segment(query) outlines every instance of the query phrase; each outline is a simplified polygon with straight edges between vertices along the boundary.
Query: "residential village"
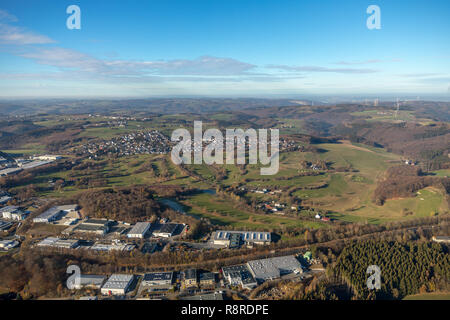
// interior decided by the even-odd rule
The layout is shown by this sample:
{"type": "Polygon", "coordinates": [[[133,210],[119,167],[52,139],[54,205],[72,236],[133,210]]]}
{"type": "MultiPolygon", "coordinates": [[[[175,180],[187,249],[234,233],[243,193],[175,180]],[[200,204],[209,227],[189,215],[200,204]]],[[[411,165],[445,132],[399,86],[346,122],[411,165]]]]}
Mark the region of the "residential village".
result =
{"type": "Polygon", "coordinates": [[[106,154],[115,154],[118,156],[126,156],[140,154],[166,154],[170,152],[171,146],[170,140],[160,132],[156,130],[146,131],[130,133],[113,139],[93,142],[83,145],[76,150],[76,154],[82,156],[87,156],[90,158],[95,159],[106,154]]]}

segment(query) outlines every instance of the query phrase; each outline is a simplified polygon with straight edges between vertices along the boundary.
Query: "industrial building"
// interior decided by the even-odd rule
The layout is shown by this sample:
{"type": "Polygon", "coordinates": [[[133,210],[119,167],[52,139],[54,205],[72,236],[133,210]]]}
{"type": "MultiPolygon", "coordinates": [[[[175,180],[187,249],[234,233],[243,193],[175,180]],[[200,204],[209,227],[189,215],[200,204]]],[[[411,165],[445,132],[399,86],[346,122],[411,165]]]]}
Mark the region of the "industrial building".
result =
{"type": "Polygon", "coordinates": [[[0,198],[0,204],[4,204],[11,200],[12,198],[11,196],[7,195],[1,195],[0,198]]]}
{"type": "Polygon", "coordinates": [[[0,170],[0,177],[6,176],[18,173],[22,171],[24,169],[20,168],[5,168],[7,169],[0,170]]]}
{"type": "Polygon", "coordinates": [[[0,231],[7,231],[13,224],[13,223],[8,221],[0,220],[0,231]]]}
{"type": "Polygon", "coordinates": [[[212,236],[214,245],[221,245],[227,247],[239,247],[241,242],[245,243],[247,246],[260,245],[267,245],[271,243],[271,236],[270,232],[243,231],[220,231],[215,231],[212,236]]]}
{"type": "Polygon", "coordinates": [[[22,210],[18,210],[15,212],[11,213],[11,219],[16,221],[20,221],[25,220],[29,213],[28,212],[20,211],[22,210]]]}
{"type": "Polygon", "coordinates": [[[58,220],[63,216],[78,209],[78,205],[62,205],[64,206],[59,206],[53,207],[47,210],[41,214],[37,217],[33,219],[33,222],[38,223],[50,223],[54,221],[58,220]]]}
{"type": "Polygon", "coordinates": [[[206,287],[215,286],[215,274],[211,272],[204,272],[199,275],[200,284],[202,287],[206,287]]]}
{"type": "Polygon", "coordinates": [[[145,236],[150,228],[151,224],[150,222],[137,222],[133,227],[128,233],[127,236],[129,238],[141,238],[141,239],[145,238],[145,236]]]}
{"type": "Polygon", "coordinates": [[[105,281],[106,280],[106,276],[100,275],[83,275],[83,274],[77,279],[80,281],[75,281],[74,285],[74,289],[80,290],[79,289],[87,288],[100,289],[105,281]]]}
{"type": "Polygon", "coordinates": [[[11,214],[16,211],[20,209],[19,208],[18,206],[5,206],[7,207],[0,208],[0,217],[2,217],[6,219],[11,219],[11,214]]]}
{"type": "Polygon", "coordinates": [[[238,248],[241,246],[241,234],[237,233],[231,233],[229,237],[229,243],[228,247],[231,249],[238,248]]]}
{"type": "Polygon", "coordinates": [[[54,207],[47,210],[41,214],[37,217],[33,219],[33,222],[36,223],[49,223],[58,220],[62,214],[61,210],[60,210],[56,207],[54,207]]]}
{"type": "Polygon", "coordinates": [[[15,206],[8,206],[6,207],[0,208],[0,217],[2,217],[5,219],[18,221],[22,221],[23,220],[27,217],[28,213],[22,211],[19,207],[15,206]]]}
{"type": "Polygon", "coordinates": [[[256,260],[248,261],[247,266],[249,270],[258,283],[279,278],[284,275],[294,273],[302,273],[303,271],[302,267],[300,263],[293,255],[289,256],[277,257],[272,258],[256,260]]]}
{"type": "Polygon", "coordinates": [[[54,161],[46,161],[37,160],[33,161],[25,163],[18,163],[19,166],[23,169],[32,169],[41,166],[49,164],[53,162],[54,161]]]}
{"type": "Polygon", "coordinates": [[[38,156],[34,156],[33,159],[34,160],[44,160],[53,161],[57,160],[62,159],[62,156],[58,155],[42,155],[38,156]]]}
{"type": "Polygon", "coordinates": [[[157,227],[153,230],[153,236],[158,237],[168,238],[173,236],[176,232],[178,228],[181,225],[177,224],[165,223],[167,224],[163,224],[157,227]]]}
{"type": "Polygon", "coordinates": [[[18,246],[19,246],[20,243],[18,241],[14,240],[0,240],[0,251],[7,251],[18,246]]]}
{"type": "Polygon", "coordinates": [[[76,232],[99,235],[104,235],[109,232],[112,221],[105,219],[89,219],[85,221],[84,221],[73,229],[74,230],[71,231],[76,232]]]}
{"type": "Polygon", "coordinates": [[[72,204],[68,205],[64,205],[58,206],[59,209],[64,212],[67,213],[73,212],[78,210],[79,206],[76,204],[72,204]]]}
{"type": "Polygon", "coordinates": [[[104,252],[113,251],[124,251],[122,252],[130,251],[134,250],[136,246],[132,244],[116,243],[106,244],[97,242],[88,249],[92,250],[97,251],[106,251],[104,252]]]}
{"type": "Polygon", "coordinates": [[[224,277],[228,282],[232,286],[241,286],[247,289],[252,289],[256,287],[257,283],[253,276],[246,265],[236,265],[222,268],[222,273],[224,277]]]}
{"type": "Polygon", "coordinates": [[[48,247],[66,249],[73,249],[78,247],[79,245],[79,240],[75,239],[63,239],[55,237],[48,237],[37,244],[38,247],[48,247]]]}
{"type": "Polygon", "coordinates": [[[171,285],[173,280],[173,272],[156,272],[154,273],[148,273],[144,275],[141,285],[144,286],[156,286],[171,285]]]}
{"type": "Polygon", "coordinates": [[[189,269],[185,271],[184,272],[184,284],[186,288],[193,287],[197,286],[197,270],[195,269],[189,269]]]}
{"type": "Polygon", "coordinates": [[[134,275],[122,274],[112,274],[106,282],[102,287],[100,292],[104,295],[125,295],[129,289],[134,279],[134,275]]]}

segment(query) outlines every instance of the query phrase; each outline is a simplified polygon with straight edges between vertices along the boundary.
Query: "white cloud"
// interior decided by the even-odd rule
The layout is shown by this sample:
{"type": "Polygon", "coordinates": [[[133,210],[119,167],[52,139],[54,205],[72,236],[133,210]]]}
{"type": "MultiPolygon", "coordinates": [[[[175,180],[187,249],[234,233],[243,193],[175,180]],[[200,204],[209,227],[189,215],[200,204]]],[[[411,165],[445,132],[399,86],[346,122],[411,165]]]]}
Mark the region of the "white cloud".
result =
{"type": "Polygon", "coordinates": [[[16,22],[18,21],[17,17],[11,14],[4,10],[0,9],[0,21],[9,22],[16,22]]]}
{"type": "Polygon", "coordinates": [[[436,73],[411,73],[407,74],[403,74],[401,75],[402,77],[411,78],[415,78],[430,77],[443,75],[444,74],[436,73]]]}
{"type": "Polygon", "coordinates": [[[257,66],[229,58],[223,58],[208,56],[204,56],[192,60],[144,61],[108,60],[102,60],[74,50],[57,47],[50,48],[40,48],[34,51],[21,54],[22,57],[31,59],[40,64],[52,66],[60,68],[64,70],[71,69],[98,75],[113,76],[216,76],[257,76],[261,74],[251,72],[257,66]]]}
{"type": "Polygon", "coordinates": [[[4,10],[0,10],[0,44],[18,45],[39,44],[44,44],[53,43],[54,41],[48,37],[44,35],[37,34],[15,26],[14,26],[9,23],[18,21],[18,18],[4,10]]]}
{"type": "Polygon", "coordinates": [[[106,65],[113,68],[121,70],[138,70],[142,72],[145,71],[155,74],[164,75],[199,75],[203,76],[207,75],[224,76],[249,75],[257,66],[229,58],[224,58],[208,56],[204,56],[191,60],[184,59],[182,60],[156,61],[147,61],[141,62],[117,60],[105,62],[106,65]]]}
{"type": "Polygon", "coordinates": [[[102,61],[80,52],[74,50],[57,47],[53,47],[51,48],[40,48],[34,51],[26,53],[21,54],[22,57],[28,58],[34,60],[39,64],[48,65],[61,68],[72,68],[84,71],[100,72],[103,66],[102,61]]]}
{"type": "Polygon", "coordinates": [[[24,29],[4,24],[0,24],[0,43],[7,44],[17,45],[40,44],[44,44],[53,43],[54,41],[46,36],[37,34],[23,30],[24,29]]]}
{"type": "Polygon", "coordinates": [[[390,62],[399,62],[402,60],[398,59],[383,60],[379,59],[369,59],[371,60],[359,61],[342,61],[336,62],[336,64],[343,65],[356,65],[373,64],[390,62]]]}
{"type": "Polygon", "coordinates": [[[317,72],[334,73],[355,74],[374,73],[379,71],[372,69],[354,68],[332,68],[316,66],[298,66],[276,65],[271,65],[267,67],[269,68],[276,69],[291,72],[317,72]]]}

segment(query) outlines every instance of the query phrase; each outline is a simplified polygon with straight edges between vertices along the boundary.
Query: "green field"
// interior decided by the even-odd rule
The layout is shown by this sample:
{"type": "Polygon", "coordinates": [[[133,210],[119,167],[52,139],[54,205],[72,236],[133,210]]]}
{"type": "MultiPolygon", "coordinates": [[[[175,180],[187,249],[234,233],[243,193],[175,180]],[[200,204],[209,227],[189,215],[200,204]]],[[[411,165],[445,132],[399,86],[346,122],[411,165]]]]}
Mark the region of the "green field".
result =
{"type": "Polygon", "coordinates": [[[104,139],[110,139],[114,137],[126,134],[134,131],[136,131],[131,128],[121,128],[111,127],[113,128],[107,127],[101,127],[97,128],[89,128],[83,131],[80,135],[80,137],[88,137],[104,139]]]}
{"type": "Polygon", "coordinates": [[[442,177],[450,177],[450,169],[444,169],[435,171],[431,172],[433,173],[437,176],[442,177]]]}
{"type": "MultiPolygon", "coordinates": [[[[60,179],[69,180],[72,178],[80,179],[81,178],[96,178],[107,180],[107,185],[98,189],[106,187],[121,186],[127,186],[137,184],[168,184],[191,185],[195,182],[193,179],[183,174],[177,166],[173,164],[167,156],[155,155],[137,155],[135,156],[123,157],[113,161],[107,161],[106,164],[98,168],[79,171],[70,170],[51,173],[38,174],[32,181],[27,182],[27,184],[32,184],[43,189],[44,191],[40,192],[39,196],[46,197],[68,197],[80,192],[86,191],[86,188],[80,188],[74,185],[64,186],[61,190],[44,190],[49,187],[47,182],[51,179],[60,179]],[[152,163],[155,174],[152,174],[148,171],[136,172],[149,163],[152,163]],[[167,172],[166,176],[161,175],[162,172],[167,172]]],[[[12,189],[14,191],[24,186],[20,186],[12,189]]],[[[85,160],[85,162],[96,162],[89,160],[85,160]]]]}

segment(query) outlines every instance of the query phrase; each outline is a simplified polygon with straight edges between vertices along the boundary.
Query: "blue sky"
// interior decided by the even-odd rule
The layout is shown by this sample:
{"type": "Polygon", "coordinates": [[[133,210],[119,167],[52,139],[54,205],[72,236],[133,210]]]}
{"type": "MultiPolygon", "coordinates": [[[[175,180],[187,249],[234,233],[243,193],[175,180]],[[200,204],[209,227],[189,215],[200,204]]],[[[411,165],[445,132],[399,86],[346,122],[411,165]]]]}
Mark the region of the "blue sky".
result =
{"type": "Polygon", "coordinates": [[[305,1],[187,0],[130,0],[126,1],[104,0],[69,1],[61,0],[2,0],[0,4],[0,97],[135,97],[199,95],[204,96],[269,96],[313,94],[427,94],[450,95],[450,0],[388,0],[305,1]],[[81,8],[81,30],[69,30],[66,26],[66,7],[75,4],[81,8]],[[381,8],[381,30],[369,30],[366,25],[368,6],[374,4],[381,8]]]}

